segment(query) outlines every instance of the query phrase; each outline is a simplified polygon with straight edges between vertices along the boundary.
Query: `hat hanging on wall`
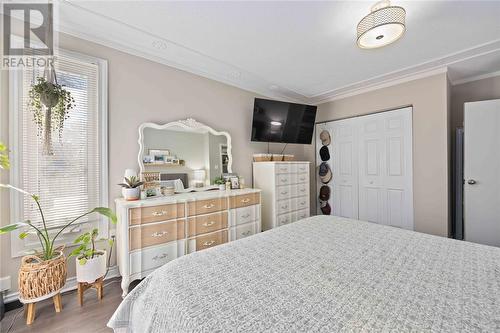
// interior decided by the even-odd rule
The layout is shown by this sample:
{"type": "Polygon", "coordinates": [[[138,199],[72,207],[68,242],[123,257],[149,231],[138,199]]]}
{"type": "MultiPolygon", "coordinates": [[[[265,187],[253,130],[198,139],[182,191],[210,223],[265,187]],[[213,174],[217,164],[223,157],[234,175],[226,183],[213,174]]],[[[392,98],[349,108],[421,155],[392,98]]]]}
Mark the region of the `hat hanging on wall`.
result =
{"type": "Polygon", "coordinates": [[[320,155],[322,161],[328,161],[330,159],[330,155],[329,150],[327,146],[322,146],[319,151],[320,155]]]}
{"type": "Polygon", "coordinates": [[[321,186],[319,194],[319,199],[323,201],[328,201],[330,198],[330,192],[331,194],[330,188],[328,185],[324,185],[322,186],[321,186]]]}
{"type": "Polygon", "coordinates": [[[332,177],[332,173],[328,163],[324,162],[322,162],[319,167],[319,175],[321,182],[325,184],[329,183],[332,177]]]}
{"type": "Polygon", "coordinates": [[[320,140],[321,140],[323,145],[326,146],[330,144],[331,142],[330,134],[327,130],[323,130],[320,134],[320,140]]]}
{"type": "Polygon", "coordinates": [[[320,208],[324,216],[325,215],[330,215],[331,213],[331,207],[327,201],[320,201],[320,208]]]}

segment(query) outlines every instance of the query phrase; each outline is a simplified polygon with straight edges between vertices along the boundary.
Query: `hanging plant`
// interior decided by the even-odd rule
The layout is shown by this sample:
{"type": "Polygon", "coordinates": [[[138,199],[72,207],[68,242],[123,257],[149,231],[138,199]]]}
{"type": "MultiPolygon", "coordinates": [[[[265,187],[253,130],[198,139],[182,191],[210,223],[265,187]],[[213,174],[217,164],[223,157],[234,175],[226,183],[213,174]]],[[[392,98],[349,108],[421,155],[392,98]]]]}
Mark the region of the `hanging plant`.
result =
{"type": "Polygon", "coordinates": [[[69,91],[65,90],[61,85],[47,81],[44,77],[37,77],[37,83],[31,86],[29,93],[29,102],[33,112],[34,121],[38,128],[40,137],[43,133],[44,145],[44,153],[52,156],[52,132],[57,130],[59,139],[61,139],[64,126],[64,121],[69,117],[68,113],[74,106],[74,99],[69,91]]]}

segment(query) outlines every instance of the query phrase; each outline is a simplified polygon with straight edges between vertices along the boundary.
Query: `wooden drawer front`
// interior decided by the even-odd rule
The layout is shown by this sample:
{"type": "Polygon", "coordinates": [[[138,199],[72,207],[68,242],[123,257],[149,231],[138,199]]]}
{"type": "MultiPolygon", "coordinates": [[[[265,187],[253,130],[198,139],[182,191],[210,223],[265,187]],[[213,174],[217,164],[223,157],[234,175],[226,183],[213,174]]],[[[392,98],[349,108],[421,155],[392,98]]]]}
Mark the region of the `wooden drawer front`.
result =
{"type": "Polygon", "coordinates": [[[308,196],[309,194],[308,184],[307,183],[305,184],[301,184],[297,185],[297,196],[301,197],[304,196],[308,196]]]}
{"type": "Polygon", "coordinates": [[[294,208],[294,210],[300,210],[309,208],[309,198],[307,197],[299,197],[297,198],[296,199],[296,205],[294,208]]]}
{"type": "Polygon", "coordinates": [[[292,172],[291,168],[291,164],[279,163],[277,163],[275,169],[276,167],[276,173],[281,174],[285,173],[289,173],[292,172]]]}
{"type": "Polygon", "coordinates": [[[154,206],[149,207],[135,208],[130,209],[130,225],[135,225],[164,221],[172,219],[180,218],[184,217],[185,213],[185,208],[184,204],[170,204],[166,205],[154,206]]]}
{"type": "Polygon", "coordinates": [[[291,223],[291,214],[282,214],[277,216],[277,226],[280,226],[291,223]]]}
{"type": "Polygon", "coordinates": [[[188,237],[194,236],[215,231],[227,228],[228,222],[228,212],[221,212],[212,214],[193,217],[188,219],[188,237]]]}
{"type": "Polygon", "coordinates": [[[296,213],[296,219],[297,221],[308,217],[310,216],[310,213],[309,209],[304,209],[297,212],[296,213]]]}
{"type": "Polygon", "coordinates": [[[308,181],[308,174],[304,173],[299,173],[297,176],[297,183],[307,183],[308,181]]]}
{"type": "Polygon", "coordinates": [[[277,200],[282,200],[291,198],[292,196],[293,195],[291,186],[285,185],[284,186],[280,186],[276,187],[276,194],[277,200]]]}
{"type": "Polygon", "coordinates": [[[230,197],[230,208],[236,208],[249,206],[259,204],[260,202],[260,194],[258,193],[250,193],[252,194],[241,195],[230,197]]]}
{"type": "Polygon", "coordinates": [[[238,227],[232,228],[230,230],[231,237],[231,241],[241,239],[255,234],[256,232],[256,223],[247,223],[247,224],[236,226],[238,227]]]}
{"type": "Polygon", "coordinates": [[[228,238],[228,234],[227,230],[217,232],[206,235],[196,237],[196,251],[198,251],[202,250],[222,244],[227,243],[228,238]]]}
{"type": "Polygon", "coordinates": [[[226,198],[217,198],[213,199],[203,200],[191,202],[188,203],[188,216],[204,214],[221,211],[227,209],[227,202],[226,198]]]}
{"type": "Polygon", "coordinates": [[[245,207],[243,207],[235,209],[231,211],[232,217],[231,226],[239,225],[255,221],[258,217],[259,211],[259,206],[255,205],[251,206],[245,207]]]}
{"type": "Polygon", "coordinates": [[[176,258],[185,254],[185,249],[184,241],[180,241],[176,242],[171,242],[162,246],[145,249],[141,251],[137,251],[130,254],[130,274],[134,274],[152,269],[159,267],[172,260],[176,258]]]}
{"type": "Polygon", "coordinates": [[[132,228],[130,228],[130,250],[134,250],[143,248],[168,242],[175,240],[184,238],[184,234],[185,220],[176,220],[168,222],[132,228]]]}
{"type": "Polygon", "coordinates": [[[288,200],[277,201],[277,213],[280,214],[286,213],[292,210],[291,207],[291,202],[292,201],[288,200]]]}
{"type": "Polygon", "coordinates": [[[280,186],[281,185],[289,185],[293,183],[292,178],[290,174],[278,174],[276,178],[276,185],[280,186]]]}
{"type": "Polygon", "coordinates": [[[309,165],[305,163],[306,164],[297,164],[297,172],[300,173],[306,173],[306,175],[309,171],[309,165]]]}

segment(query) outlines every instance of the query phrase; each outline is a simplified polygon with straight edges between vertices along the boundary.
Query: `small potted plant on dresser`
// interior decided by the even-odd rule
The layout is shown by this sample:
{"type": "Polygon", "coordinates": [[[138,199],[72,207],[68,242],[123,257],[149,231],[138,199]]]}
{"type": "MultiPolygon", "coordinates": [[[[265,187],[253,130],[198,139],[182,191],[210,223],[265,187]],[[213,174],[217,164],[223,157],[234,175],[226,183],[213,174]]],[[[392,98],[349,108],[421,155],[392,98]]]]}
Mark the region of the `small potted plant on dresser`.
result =
{"type": "Polygon", "coordinates": [[[219,190],[225,190],[225,181],[222,176],[215,178],[214,183],[216,185],[218,185],[219,190]]]}
{"type": "MultiPolygon", "coordinates": [[[[76,271],[78,286],[78,296],[80,305],[83,305],[83,292],[90,287],[94,287],[97,291],[98,300],[102,299],[103,293],[103,280],[107,273],[107,251],[96,249],[96,243],[98,236],[98,229],[94,229],[81,235],[73,242],[78,246],[71,252],[70,257],[75,255],[76,267],[76,271]]],[[[110,248],[110,255],[114,242],[114,238],[108,240],[110,248]]]]}
{"type": "Polygon", "coordinates": [[[125,200],[129,201],[138,200],[140,197],[140,186],[144,184],[144,182],[140,181],[138,177],[134,176],[129,176],[131,177],[125,177],[124,180],[126,182],[122,183],[118,184],[118,185],[122,186],[122,194],[125,199],[125,200]]]}

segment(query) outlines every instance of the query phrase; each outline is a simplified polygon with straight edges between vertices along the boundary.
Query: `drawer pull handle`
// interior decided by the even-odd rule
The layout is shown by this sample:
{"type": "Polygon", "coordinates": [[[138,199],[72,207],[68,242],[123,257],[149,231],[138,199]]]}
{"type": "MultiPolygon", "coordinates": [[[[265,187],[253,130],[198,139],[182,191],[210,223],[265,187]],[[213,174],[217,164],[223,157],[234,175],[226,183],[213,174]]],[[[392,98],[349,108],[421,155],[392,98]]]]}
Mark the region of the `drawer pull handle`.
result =
{"type": "Polygon", "coordinates": [[[300,181],[304,181],[305,179],[305,177],[301,177],[300,180],[300,181]]]}
{"type": "Polygon", "coordinates": [[[283,195],[289,194],[288,193],[286,190],[285,192],[281,192],[282,196],[283,195]]]}
{"type": "Polygon", "coordinates": [[[251,201],[251,199],[249,198],[244,198],[246,199],[242,199],[241,202],[242,203],[247,203],[251,201]]]}
{"type": "Polygon", "coordinates": [[[243,215],[242,214],[241,218],[246,218],[250,217],[251,214],[249,213],[247,213],[243,215]]]}
{"type": "Polygon", "coordinates": [[[286,178],[282,178],[281,181],[281,182],[286,183],[287,181],[287,179],[286,178]]]}
{"type": "Polygon", "coordinates": [[[288,205],[285,205],[280,207],[283,209],[289,208],[288,207],[288,205]]]}
{"type": "Polygon", "coordinates": [[[163,216],[167,214],[168,214],[168,212],[163,210],[164,211],[156,211],[152,212],[152,215],[156,217],[163,216]]]}
{"type": "Polygon", "coordinates": [[[247,236],[251,234],[251,230],[247,230],[247,231],[241,233],[242,236],[247,236]]]}
{"type": "Polygon", "coordinates": [[[305,189],[302,189],[299,191],[304,192],[305,192],[305,189]]]}
{"type": "Polygon", "coordinates": [[[215,240],[212,240],[210,241],[205,242],[204,241],[203,246],[208,246],[206,247],[214,245],[216,242],[215,240]]]}
{"type": "Polygon", "coordinates": [[[159,260],[164,259],[168,257],[168,254],[166,253],[162,253],[164,254],[154,256],[152,259],[155,260],[159,260]]]}
{"type": "Polygon", "coordinates": [[[306,203],[307,202],[303,201],[299,204],[301,205],[305,205],[306,203]]]}
{"type": "Polygon", "coordinates": [[[211,203],[209,204],[207,204],[203,206],[203,208],[208,209],[214,208],[215,206],[215,204],[211,203]]]}
{"type": "Polygon", "coordinates": [[[211,222],[206,222],[202,224],[202,226],[207,227],[209,227],[215,224],[217,222],[213,221],[209,221],[211,222]]]}
{"type": "Polygon", "coordinates": [[[152,234],[150,235],[153,237],[162,237],[168,234],[168,231],[163,231],[159,232],[155,232],[152,234]]]}

